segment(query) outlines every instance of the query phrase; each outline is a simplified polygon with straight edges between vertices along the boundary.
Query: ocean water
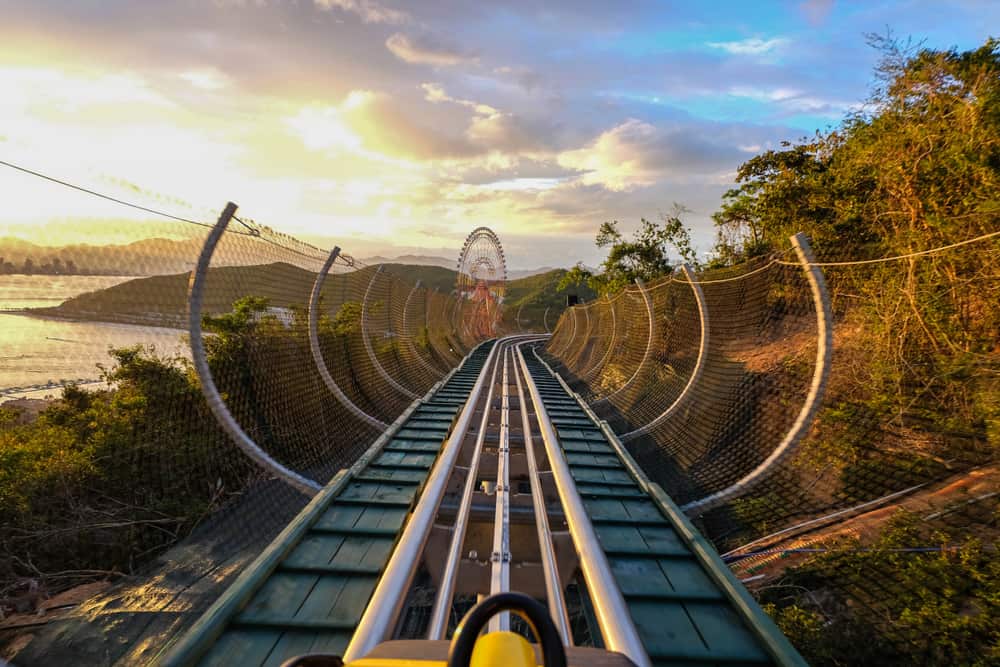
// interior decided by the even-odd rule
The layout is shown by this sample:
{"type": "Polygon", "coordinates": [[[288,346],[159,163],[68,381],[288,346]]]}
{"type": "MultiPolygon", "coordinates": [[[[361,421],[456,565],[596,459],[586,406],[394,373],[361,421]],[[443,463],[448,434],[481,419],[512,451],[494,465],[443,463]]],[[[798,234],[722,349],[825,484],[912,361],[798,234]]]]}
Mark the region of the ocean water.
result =
{"type": "Polygon", "coordinates": [[[0,400],[23,397],[36,398],[60,394],[60,384],[70,381],[82,384],[97,382],[101,376],[97,364],[110,365],[109,348],[133,345],[139,343],[153,346],[160,355],[191,356],[182,330],[101,322],[76,322],[37,317],[3,310],[57,305],[71,296],[122,282],[130,278],[101,276],[20,276],[0,276],[0,400]]]}
{"type": "Polygon", "coordinates": [[[135,276],[55,276],[14,274],[16,275],[0,275],[0,311],[14,309],[46,307],[57,306],[67,299],[83,293],[103,289],[133,279],[135,276]]]}

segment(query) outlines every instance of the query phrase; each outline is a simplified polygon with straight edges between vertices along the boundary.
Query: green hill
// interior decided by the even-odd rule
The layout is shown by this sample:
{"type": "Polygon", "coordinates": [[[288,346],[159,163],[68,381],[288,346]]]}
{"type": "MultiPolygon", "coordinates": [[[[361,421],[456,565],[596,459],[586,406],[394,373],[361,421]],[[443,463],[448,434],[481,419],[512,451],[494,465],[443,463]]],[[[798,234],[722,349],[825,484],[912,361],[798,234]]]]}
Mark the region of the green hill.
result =
{"type": "MultiPolygon", "coordinates": [[[[75,319],[109,321],[184,328],[186,321],[189,273],[178,273],[134,279],[105,289],[79,295],[54,308],[38,309],[34,313],[75,319]]],[[[265,265],[220,267],[209,270],[203,309],[206,313],[226,313],[236,300],[246,295],[263,296],[276,308],[303,307],[307,305],[316,274],[294,265],[280,262],[265,265]]],[[[590,288],[580,287],[560,291],[555,288],[566,270],[559,269],[508,282],[504,310],[504,320],[510,330],[516,330],[519,310],[521,328],[544,330],[545,310],[549,309],[548,324],[552,328],[565,306],[567,292],[576,293],[585,301],[595,297],[590,288]]],[[[453,270],[437,266],[396,264],[385,264],[383,270],[396,277],[405,285],[414,285],[418,279],[423,286],[447,294],[453,291],[457,273],[453,270]]],[[[357,277],[349,279],[347,274],[331,274],[326,281],[325,292],[330,295],[341,289],[345,300],[360,300],[374,265],[358,269],[357,277]]]]}
{"type": "Polygon", "coordinates": [[[595,298],[596,294],[587,286],[577,286],[562,290],[556,289],[560,279],[567,273],[567,269],[557,269],[508,282],[504,308],[504,322],[516,330],[519,322],[522,329],[544,331],[546,320],[550,329],[554,329],[556,321],[566,306],[566,298],[568,294],[577,294],[583,302],[595,298]],[[546,319],[545,312],[548,308],[549,313],[546,319]]]}

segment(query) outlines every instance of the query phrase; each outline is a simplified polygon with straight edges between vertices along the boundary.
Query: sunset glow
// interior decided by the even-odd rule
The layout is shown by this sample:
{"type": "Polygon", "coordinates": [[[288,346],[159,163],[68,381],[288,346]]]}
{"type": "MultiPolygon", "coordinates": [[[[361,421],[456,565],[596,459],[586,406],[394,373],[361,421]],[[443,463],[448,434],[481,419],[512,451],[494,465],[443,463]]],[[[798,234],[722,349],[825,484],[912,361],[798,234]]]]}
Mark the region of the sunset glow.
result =
{"type": "MultiPolygon", "coordinates": [[[[864,46],[862,32],[893,29],[973,44],[985,37],[969,27],[998,25],[995,5],[966,2],[944,20],[898,6],[861,8],[816,0],[753,12],[685,9],[638,2],[629,12],[598,4],[558,3],[537,11],[529,3],[503,9],[457,3],[413,4],[344,1],[227,2],[129,3],[7,2],[0,25],[0,158],[99,190],[209,221],[229,199],[256,220],[322,245],[342,244],[361,253],[452,252],[470,227],[483,223],[501,230],[515,266],[535,267],[557,252],[564,264],[598,259],[592,236],[600,221],[620,218],[628,227],[679,202],[690,208],[695,241],[706,250],[712,237],[710,217],[740,163],[755,153],[830,125],[864,98],[872,52],[864,46]]],[[[114,242],[151,233],[149,217],[5,169],[0,175],[0,236],[32,237],[45,243],[114,242]],[[149,222],[130,229],[108,221],[149,222]]]]}

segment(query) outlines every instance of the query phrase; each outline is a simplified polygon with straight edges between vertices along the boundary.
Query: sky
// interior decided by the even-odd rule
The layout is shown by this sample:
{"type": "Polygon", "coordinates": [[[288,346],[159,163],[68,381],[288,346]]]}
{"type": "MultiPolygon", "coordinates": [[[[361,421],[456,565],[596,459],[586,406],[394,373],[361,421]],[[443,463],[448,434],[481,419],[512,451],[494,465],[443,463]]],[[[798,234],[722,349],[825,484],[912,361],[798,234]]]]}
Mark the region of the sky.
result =
{"type": "MultiPolygon", "coordinates": [[[[0,159],[187,217],[211,222],[227,201],[237,202],[243,215],[323,247],[338,245],[358,256],[412,253],[454,256],[473,227],[488,225],[500,235],[511,269],[598,263],[602,255],[592,242],[600,222],[618,219],[625,231],[682,203],[697,247],[707,252],[714,234],[711,218],[741,163],[761,151],[829,129],[866,98],[878,54],[864,43],[866,32],[910,36],[933,48],[973,48],[1000,31],[1000,3],[985,0],[884,2],[677,2],[553,0],[399,2],[387,0],[0,0],[0,159]]],[[[141,214],[0,167],[0,237],[15,235],[50,244],[120,242],[147,229],[162,230],[141,214]]]]}

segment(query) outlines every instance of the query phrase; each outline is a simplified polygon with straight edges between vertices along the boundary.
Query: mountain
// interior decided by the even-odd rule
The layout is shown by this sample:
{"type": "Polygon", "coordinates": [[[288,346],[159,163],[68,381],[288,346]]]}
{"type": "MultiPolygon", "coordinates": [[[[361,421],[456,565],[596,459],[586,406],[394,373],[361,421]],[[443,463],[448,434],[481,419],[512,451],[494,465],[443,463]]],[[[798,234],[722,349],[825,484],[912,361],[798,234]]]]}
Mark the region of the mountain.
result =
{"type": "Polygon", "coordinates": [[[376,264],[398,264],[428,266],[437,266],[451,269],[455,269],[458,260],[437,256],[429,256],[408,254],[404,254],[396,257],[390,258],[382,256],[375,256],[361,259],[364,263],[369,265],[376,264]]]}
{"type": "Polygon", "coordinates": [[[508,270],[508,280],[515,280],[549,272],[556,270],[556,267],[547,266],[534,269],[520,269],[508,270]]]}
{"type": "MultiPolygon", "coordinates": [[[[177,273],[136,278],[108,288],[72,297],[58,307],[34,310],[39,314],[84,320],[112,321],[182,328],[186,326],[188,270],[177,273]]],[[[266,297],[276,307],[305,307],[316,276],[314,272],[283,262],[249,266],[219,266],[209,270],[203,309],[208,313],[226,312],[237,299],[249,295],[266,297]]],[[[510,330],[552,327],[565,307],[567,293],[576,293],[585,301],[594,297],[588,288],[556,289],[566,269],[555,270],[509,281],[504,302],[504,319],[510,330]]],[[[419,280],[423,286],[448,294],[454,288],[457,272],[440,266],[388,263],[382,270],[400,279],[404,285],[414,285],[419,280]]],[[[334,293],[347,290],[343,298],[360,300],[368,279],[346,280],[349,274],[335,273],[327,278],[325,290],[334,293]]],[[[376,266],[370,265],[358,271],[370,275],[376,266]]]]}

